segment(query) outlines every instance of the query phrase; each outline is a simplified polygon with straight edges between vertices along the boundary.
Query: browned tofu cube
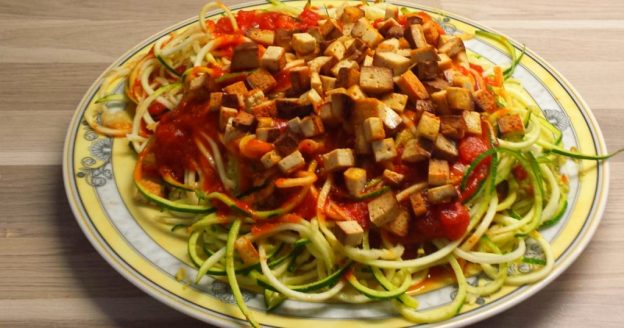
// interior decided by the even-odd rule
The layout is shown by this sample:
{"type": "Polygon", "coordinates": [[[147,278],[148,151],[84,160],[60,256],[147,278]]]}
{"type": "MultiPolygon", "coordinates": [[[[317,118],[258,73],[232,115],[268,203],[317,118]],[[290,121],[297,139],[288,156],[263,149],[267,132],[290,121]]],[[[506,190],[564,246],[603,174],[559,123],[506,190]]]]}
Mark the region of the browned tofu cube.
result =
{"type": "Polygon", "coordinates": [[[403,74],[412,65],[409,59],[393,52],[382,52],[376,51],[373,61],[373,65],[375,66],[388,68],[392,70],[394,77],[403,74]]]}
{"type": "Polygon", "coordinates": [[[311,114],[313,110],[313,104],[301,104],[298,99],[294,98],[283,98],[275,100],[277,109],[277,116],[280,118],[287,119],[289,120],[295,117],[304,117],[311,114]]]}
{"type": "Polygon", "coordinates": [[[449,108],[449,106],[447,98],[447,91],[445,90],[441,90],[431,94],[431,99],[433,103],[437,113],[439,113],[443,115],[450,114],[451,112],[449,108]]]}
{"type": "Polygon", "coordinates": [[[275,125],[275,121],[273,118],[269,117],[256,117],[257,121],[257,128],[267,128],[274,127],[275,125]]]}
{"type": "Polygon", "coordinates": [[[336,40],[328,45],[323,54],[327,56],[336,58],[338,60],[342,60],[345,56],[346,49],[344,45],[340,40],[336,40]]]}
{"type": "Polygon", "coordinates": [[[489,91],[485,89],[481,89],[473,93],[474,99],[478,107],[483,111],[488,112],[492,112],[497,110],[498,108],[494,95],[489,91]]]}
{"type": "Polygon", "coordinates": [[[275,33],[273,30],[260,29],[256,28],[250,28],[245,32],[246,36],[250,38],[252,40],[265,46],[269,46],[273,44],[274,43],[275,33]]]}
{"type": "Polygon", "coordinates": [[[320,77],[323,89],[325,93],[335,88],[336,78],[331,77],[323,75],[320,76],[320,77]]]}
{"type": "Polygon", "coordinates": [[[317,46],[318,45],[325,40],[324,39],[322,35],[319,27],[311,27],[307,29],[306,33],[310,34],[313,38],[314,37],[317,42],[317,46]]]}
{"type": "Polygon", "coordinates": [[[525,131],[523,122],[521,117],[517,114],[510,114],[497,118],[498,129],[500,134],[503,138],[516,138],[524,136],[525,131]]]}
{"type": "Polygon", "coordinates": [[[435,22],[431,21],[426,21],[428,22],[423,23],[423,29],[426,41],[430,44],[437,44],[440,36],[435,22]]]}
{"type": "Polygon", "coordinates": [[[427,203],[425,198],[421,192],[418,192],[411,195],[410,196],[410,203],[413,213],[416,217],[424,216],[427,212],[427,203]]]}
{"type": "Polygon", "coordinates": [[[362,243],[364,230],[355,220],[351,220],[347,221],[336,221],[335,229],[333,229],[335,235],[338,240],[342,244],[346,246],[356,246],[362,243]]]}
{"type": "Polygon", "coordinates": [[[244,95],[249,91],[246,86],[244,82],[240,81],[238,81],[223,88],[224,91],[229,94],[239,94],[244,95]]]}
{"type": "Polygon", "coordinates": [[[450,87],[446,89],[448,106],[452,110],[460,111],[463,110],[473,110],[474,106],[470,91],[468,89],[457,87],[450,87]]]}
{"type": "Polygon", "coordinates": [[[384,37],[373,27],[371,28],[366,30],[362,36],[361,37],[362,41],[363,41],[371,48],[375,48],[378,44],[384,40],[384,37]]]}
{"type": "Polygon", "coordinates": [[[450,57],[453,57],[462,52],[465,52],[465,47],[463,41],[458,37],[452,37],[449,39],[445,41],[438,49],[439,52],[445,54],[450,57]]]}
{"type": "Polygon", "coordinates": [[[220,131],[224,131],[229,119],[232,118],[236,117],[238,113],[238,110],[233,108],[225,107],[221,106],[219,113],[219,127],[220,131]]]}
{"type": "MultiPolygon", "coordinates": [[[[376,53],[387,52],[393,52],[396,54],[400,47],[400,42],[398,39],[394,38],[390,38],[383,41],[378,45],[376,49],[375,48],[376,53]]],[[[406,57],[399,54],[402,57],[407,59],[406,57]]],[[[377,65],[380,66],[382,65],[377,65]]]]}
{"type": "Polygon", "coordinates": [[[255,129],[256,122],[255,117],[255,116],[249,113],[242,111],[235,116],[233,123],[233,126],[241,130],[246,131],[250,131],[255,129]]]}
{"type": "Polygon", "coordinates": [[[370,154],[371,152],[371,148],[370,143],[366,141],[366,139],[364,135],[363,127],[360,123],[359,125],[354,125],[355,140],[355,144],[354,146],[356,154],[365,155],[370,154]]]}
{"type": "Polygon", "coordinates": [[[361,88],[365,93],[377,95],[378,94],[382,94],[392,92],[394,87],[392,77],[392,70],[388,68],[382,67],[370,66],[366,66],[361,69],[360,79],[359,83],[361,88]]]}
{"type": "Polygon", "coordinates": [[[423,112],[421,117],[417,125],[417,130],[420,136],[429,140],[435,141],[438,136],[441,122],[440,118],[431,113],[427,112],[423,112]]]}
{"type": "Polygon", "coordinates": [[[247,111],[251,111],[251,109],[255,106],[259,105],[265,101],[266,99],[263,92],[259,89],[251,89],[245,96],[244,100],[245,104],[245,108],[247,111]]]}
{"type": "Polygon", "coordinates": [[[268,142],[273,142],[279,138],[281,134],[281,132],[279,128],[275,127],[264,127],[260,128],[256,128],[256,137],[260,140],[268,142]]]}
{"type": "Polygon", "coordinates": [[[256,88],[261,90],[261,91],[266,93],[276,86],[277,82],[271,73],[264,69],[258,69],[250,74],[247,78],[247,82],[251,88],[256,88]]]}
{"type": "Polygon", "coordinates": [[[219,111],[219,110],[222,105],[223,92],[213,92],[210,94],[209,105],[209,110],[214,112],[219,111]]]}
{"type": "Polygon", "coordinates": [[[288,130],[289,131],[297,135],[303,135],[302,131],[301,130],[301,126],[302,120],[298,117],[296,117],[288,121],[286,125],[288,130]]]}
{"type": "Polygon", "coordinates": [[[304,118],[301,122],[301,131],[304,136],[309,138],[317,136],[323,134],[325,131],[323,123],[320,117],[315,115],[311,115],[304,118]]]}
{"type": "Polygon", "coordinates": [[[457,160],[458,156],[458,150],[456,145],[454,141],[448,139],[441,134],[439,134],[434,143],[434,154],[433,152],[434,157],[445,159],[449,161],[453,161],[457,160]]]}
{"type": "Polygon", "coordinates": [[[442,54],[438,54],[439,60],[437,61],[440,70],[443,71],[450,69],[453,65],[453,61],[452,60],[448,55],[444,54],[440,53],[442,54]]]}
{"type": "Polygon", "coordinates": [[[343,9],[343,12],[340,18],[340,20],[344,23],[354,23],[364,16],[364,11],[361,9],[357,7],[353,6],[348,6],[343,9]]]}
{"type": "Polygon", "coordinates": [[[289,132],[283,133],[285,134],[280,135],[274,143],[275,149],[281,156],[285,156],[297,150],[299,145],[299,140],[298,136],[289,132]]]}
{"type": "Polygon", "coordinates": [[[411,139],[405,143],[405,147],[401,156],[401,160],[408,163],[414,163],[421,162],[427,160],[431,157],[432,146],[431,143],[425,140],[411,139]]]}
{"type": "Polygon", "coordinates": [[[268,46],[265,51],[261,58],[260,62],[262,67],[272,72],[279,72],[283,68],[286,63],[285,52],[284,48],[276,46],[268,46]]]}
{"type": "Polygon", "coordinates": [[[456,188],[451,184],[446,184],[441,186],[435,187],[428,189],[427,193],[429,202],[433,205],[453,202],[459,198],[459,194],[456,188]]]}
{"type": "Polygon", "coordinates": [[[463,113],[462,111],[462,116],[465,122],[466,129],[469,134],[478,135],[482,135],[481,117],[480,113],[473,111],[464,111],[463,113]]]}
{"type": "Polygon", "coordinates": [[[373,142],[371,141],[381,140],[385,138],[385,133],[383,121],[377,117],[371,117],[366,119],[363,123],[364,133],[367,142],[373,142]]]}
{"type": "Polygon", "coordinates": [[[386,139],[374,141],[371,144],[374,156],[376,162],[380,162],[393,159],[397,156],[397,152],[394,140],[391,138],[386,138],[386,139]]]}
{"type": "Polygon", "coordinates": [[[433,61],[430,61],[426,62],[419,62],[417,65],[417,75],[420,80],[426,80],[428,81],[436,79],[438,77],[439,71],[437,62],[433,61]]]}
{"type": "Polygon", "coordinates": [[[342,36],[342,29],[334,19],[328,19],[319,27],[320,33],[325,40],[332,40],[338,38],[342,36]]]}
{"type": "Polygon", "coordinates": [[[313,72],[317,72],[323,74],[330,74],[333,67],[338,63],[338,59],[336,57],[328,56],[320,56],[308,61],[307,64],[313,72]]]}
{"type": "Polygon", "coordinates": [[[233,53],[232,61],[229,69],[233,72],[251,70],[255,69],[259,67],[260,63],[258,52],[258,47],[256,43],[250,42],[246,42],[235,47],[233,53]]]}
{"type": "Polygon", "coordinates": [[[395,186],[396,186],[400,185],[403,181],[405,177],[404,175],[394,171],[387,169],[386,168],[383,172],[382,176],[384,181],[390,185],[395,186]]]}
{"type": "Polygon", "coordinates": [[[423,23],[423,19],[415,13],[408,13],[405,17],[406,22],[407,26],[410,26],[416,24],[422,25],[423,23]]]}
{"type": "Polygon", "coordinates": [[[227,123],[225,129],[223,140],[224,143],[227,144],[233,141],[238,138],[243,137],[246,133],[246,132],[234,126],[234,118],[229,118],[227,123]]]}
{"type": "Polygon", "coordinates": [[[381,99],[384,104],[389,107],[393,110],[397,112],[402,113],[405,109],[408,100],[408,96],[403,94],[397,93],[392,93],[385,96],[381,99]]]}
{"type": "Polygon", "coordinates": [[[297,150],[288,155],[284,157],[278,162],[278,166],[282,172],[286,174],[290,174],[304,167],[305,165],[305,160],[300,152],[297,150]]]}
{"type": "Polygon", "coordinates": [[[388,38],[402,38],[405,32],[405,28],[403,26],[399,25],[400,26],[393,26],[389,28],[384,36],[388,38]]]}
{"type": "Polygon", "coordinates": [[[378,227],[381,227],[392,221],[394,219],[401,213],[401,209],[397,200],[395,196],[392,192],[386,192],[368,203],[369,218],[374,225],[378,227]]]}
{"type": "Polygon", "coordinates": [[[251,108],[251,113],[252,113],[257,117],[275,117],[277,113],[276,104],[275,100],[267,100],[251,108]]]}
{"type": "Polygon", "coordinates": [[[402,91],[414,102],[419,99],[428,99],[429,95],[425,87],[414,73],[410,70],[408,70],[399,77],[397,84],[402,91]]]}
{"type": "Polygon", "coordinates": [[[324,168],[326,172],[332,172],[348,168],[355,164],[355,158],[352,150],[347,148],[339,148],[332,151],[323,155],[323,162],[324,168]]]}
{"type": "Polygon", "coordinates": [[[428,176],[428,184],[432,186],[438,186],[443,185],[448,183],[449,179],[450,170],[448,162],[446,160],[430,159],[429,163],[428,176]]]}
{"type": "Polygon", "coordinates": [[[347,189],[352,196],[359,196],[363,191],[366,184],[367,174],[365,169],[355,167],[351,167],[344,171],[343,174],[344,179],[347,189]]]}
{"type": "Polygon", "coordinates": [[[268,169],[276,165],[282,158],[275,150],[273,150],[266,153],[262,156],[260,160],[263,165],[266,169],[268,169]]]}
{"type": "Polygon", "coordinates": [[[292,49],[291,42],[293,31],[292,29],[287,29],[279,28],[275,30],[274,41],[274,45],[282,48],[286,51],[284,52],[288,52],[292,49]]]}
{"type": "Polygon", "coordinates": [[[291,92],[295,95],[299,95],[311,89],[311,74],[312,72],[309,67],[305,66],[300,67],[296,67],[290,70],[289,75],[291,83],[291,92]]]}
{"type": "Polygon", "coordinates": [[[347,95],[348,95],[354,100],[367,98],[367,96],[362,90],[358,84],[350,86],[347,91],[347,95]]]}
{"type": "Polygon", "coordinates": [[[422,25],[418,24],[412,24],[407,27],[405,33],[405,37],[413,49],[422,48],[428,46],[424,33],[422,25]]]}
{"type": "MultiPolygon", "coordinates": [[[[386,18],[386,20],[381,23],[378,28],[378,30],[383,36],[387,38],[391,38],[389,35],[390,30],[394,27],[402,27],[396,20],[395,18],[386,18]]],[[[403,37],[403,33],[402,32],[399,37],[403,37]]]]}
{"type": "Polygon", "coordinates": [[[439,59],[438,54],[437,54],[435,49],[431,46],[421,48],[417,49],[411,51],[411,57],[413,62],[416,63],[429,62],[433,61],[437,62],[439,59]]]}
{"type": "Polygon", "coordinates": [[[292,37],[291,43],[294,50],[300,55],[304,55],[312,53],[315,49],[317,45],[317,41],[313,36],[308,33],[294,33],[292,37]]]}
{"type": "Polygon", "coordinates": [[[355,68],[341,68],[338,75],[335,86],[338,88],[342,87],[344,88],[348,88],[359,83],[360,79],[360,71],[355,68]]]}
{"type": "Polygon", "coordinates": [[[362,125],[364,121],[368,118],[373,117],[381,117],[382,110],[385,106],[382,102],[377,99],[373,98],[355,99],[351,113],[350,120],[352,125],[362,125]]]}
{"type": "Polygon", "coordinates": [[[335,76],[337,77],[340,70],[340,69],[345,67],[348,68],[359,68],[359,64],[356,62],[352,60],[348,59],[345,59],[340,61],[335,65],[331,68],[330,73],[335,76]]]}
{"type": "Polygon", "coordinates": [[[398,236],[402,237],[406,237],[408,233],[409,229],[409,215],[405,210],[401,210],[395,218],[384,226],[384,230],[385,229],[398,236]]]}
{"type": "Polygon", "coordinates": [[[391,109],[384,105],[383,105],[380,112],[380,116],[386,129],[389,130],[389,133],[392,134],[394,133],[396,128],[404,121],[401,116],[391,109]]]}
{"type": "Polygon", "coordinates": [[[244,106],[244,98],[243,94],[238,93],[240,94],[223,94],[221,102],[221,106],[233,108],[243,108],[244,106]]]}
{"type": "Polygon", "coordinates": [[[441,122],[440,129],[440,133],[446,137],[457,140],[462,139],[465,135],[466,130],[466,126],[465,121],[463,117],[459,115],[440,115],[441,122]]]}
{"type": "Polygon", "coordinates": [[[255,247],[251,241],[247,236],[242,236],[237,239],[234,243],[234,247],[237,253],[243,261],[245,265],[251,265],[257,263],[259,260],[259,254],[255,247]]]}

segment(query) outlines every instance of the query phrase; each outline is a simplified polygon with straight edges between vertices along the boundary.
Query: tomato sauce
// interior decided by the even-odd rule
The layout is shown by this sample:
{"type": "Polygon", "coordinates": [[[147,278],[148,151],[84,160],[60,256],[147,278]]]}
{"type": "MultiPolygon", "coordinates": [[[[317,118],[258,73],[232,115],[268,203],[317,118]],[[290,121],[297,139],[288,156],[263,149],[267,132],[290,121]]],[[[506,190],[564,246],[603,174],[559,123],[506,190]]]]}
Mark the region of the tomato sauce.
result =
{"type": "MultiPolygon", "coordinates": [[[[274,12],[265,12],[257,10],[247,11],[241,10],[236,13],[235,18],[239,29],[244,32],[251,28],[274,30],[279,28],[291,30],[295,29],[300,30],[304,30],[317,25],[320,17],[317,13],[309,9],[304,9],[297,18],[280,13],[274,12]]],[[[220,33],[231,34],[235,32],[228,17],[221,17],[213,27],[215,32],[220,33]]]]}

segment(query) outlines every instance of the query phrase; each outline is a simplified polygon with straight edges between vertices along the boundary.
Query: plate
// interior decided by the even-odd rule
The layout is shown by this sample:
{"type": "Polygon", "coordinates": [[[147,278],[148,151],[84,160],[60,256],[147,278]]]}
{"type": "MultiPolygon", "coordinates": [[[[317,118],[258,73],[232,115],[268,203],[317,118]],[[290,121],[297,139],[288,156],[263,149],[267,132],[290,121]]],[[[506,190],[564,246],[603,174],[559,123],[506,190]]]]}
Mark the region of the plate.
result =
{"type": "MultiPolygon", "coordinates": [[[[89,128],[84,119],[85,110],[94,104],[94,98],[102,81],[104,72],[88,90],[76,111],[66,137],[63,164],[64,181],[68,199],[77,220],[88,239],[103,257],[120,273],[139,288],[166,304],[198,319],[220,326],[237,326],[244,321],[226,284],[216,281],[205,280],[198,285],[177,281],[176,276],[181,268],[192,278],[194,269],[186,255],[186,242],[184,237],[171,234],[166,226],[156,221],[161,212],[137,201],[131,177],[135,156],[125,139],[112,139],[99,135],[89,128]]],[[[576,163],[569,161],[562,168],[570,179],[569,208],[559,224],[541,232],[550,241],[557,260],[553,272],[543,280],[533,285],[517,287],[505,287],[493,295],[476,299],[471,305],[466,304],[458,316],[437,325],[444,327],[455,327],[474,323],[501,312],[528,298],[550,283],[574,261],[588,244],[600,221],[607,198],[609,177],[608,164],[576,163]]],[[[608,153],[598,125],[589,108],[566,80],[542,59],[528,49],[514,75],[552,123],[563,132],[563,141],[566,148],[574,146],[582,152],[590,154],[608,153]]],[[[259,321],[267,326],[310,327],[320,324],[326,325],[351,324],[362,326],[404,327],[413,325],[397,314],[385,302],[365,305],[328,304],[313,304],[288,301],[274,313],[264,313],[261,296],[245,292],[244,297],[259,321]]],[[[427,12],[450,34],[472,33],[477,29],[495,32],[463,17],[414,4],[397,3],[397,5],[427,12]]],[[[503,67],[509,63],[509,57],[501,46],[487,40],[473,39],[464,42],[469,50],[503,67]]],[[[108,69],[114,68],[145,53],[156,40],[169,33],[186,27],[197,22],[197,18],[192,18],[168,28],[145,40],[115,61],[108,69]]],[[[449,302],[453,298],[454,288],[448,286],[419,295],[421,308],[429,308],[449,302]]],[[[232,9],[257,9],[265,7],[266,3],[255,2],[236,6],[232,9]]],[[[289,5],[303,7],[305,1],[292,1],[289,5]]],[[[511,269],[527,270],[526,263],[511,269]]],[[[521,49],[521,43],[511,41],[517,49],[521,49]]],[[[315,1],[316,6],[332,1],[315,1]]],[[[534,248],[528,247],[527,252],[536,252],[534,248]]]]}

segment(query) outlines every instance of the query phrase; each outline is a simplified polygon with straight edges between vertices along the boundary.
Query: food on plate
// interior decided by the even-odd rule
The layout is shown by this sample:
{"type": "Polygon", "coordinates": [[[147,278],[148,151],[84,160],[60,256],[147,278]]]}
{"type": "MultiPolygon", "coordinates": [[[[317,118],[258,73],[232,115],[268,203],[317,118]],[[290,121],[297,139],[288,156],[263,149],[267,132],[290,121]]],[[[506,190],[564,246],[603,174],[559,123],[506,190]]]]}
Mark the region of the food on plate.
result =
{"type": "Polygon", "coordinates": [[[188,234],[188,258],[197,268],[195,283],[202,283],[204,275],[228,281],[240,309],[254,327],[258,324],[242,299],[240,287],[263,291],[268,312],[278,307],[286,299],[314,302],[336,301],[358,303],[388,299],[406,319],[417,323],[442,321],[456,315],[472,295],[491,295],[506,285],[530,284],[547,276],[554,266],[553,252],[539,230],[556,224],[567,210],[567,178],[558,168],[568,158],[603,160],[612,155],[588,156],[562,148],[562,135],[534,105],[512,74],[523,56],[504,37],[478,30],[476,37],[491,39],[508,47],[512,62],[505,70],[468,51],[463,43],[468,35],[449,35],[430,15],[387,4],[343,3],[337,6],[307,4],[302,10],[274,0],[266,9],[232,12],[220,2],[209,3],[201,10],[198,23],[159,39],[137,59],[111,71],[100,89],[100,97],[85,118],[93,129],[108,136],[128,138],[137,155],[133,182],[143,198],[171,214],[172,233],[188,234]],[[419,311],[417,299],[411,296],[436,274],[445,276],[458,285],[453,302],[438,308],[419,311]],[[215,21],[205,19],[208,9],[223,9],[224,16],[215,21]],[[476,277],[476,284],[467,284],[466,276],[482,271],[486,278],[476,277]],[[528,273],[508,269],[517,263],[528,263],[528,273]],[[541,251],[530,256],[524,254],[529,244],[541,251]]]}

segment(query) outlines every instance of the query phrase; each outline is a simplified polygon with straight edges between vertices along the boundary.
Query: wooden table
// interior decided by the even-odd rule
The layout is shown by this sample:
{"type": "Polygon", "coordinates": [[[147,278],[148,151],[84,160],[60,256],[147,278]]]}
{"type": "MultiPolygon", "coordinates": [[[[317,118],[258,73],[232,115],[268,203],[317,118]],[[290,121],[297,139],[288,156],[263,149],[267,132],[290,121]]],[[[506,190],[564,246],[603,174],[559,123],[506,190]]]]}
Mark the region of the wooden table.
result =
{"type": "MultiPolygon", "coordinates": [[[[0,0],[0,207],[0,327],[27,326],[162,326],[174,324],[193,326],[200,323],[152,299],[117,274],[95,251],[79,229],[68,206],[61,177],[61,152],[67,126],[79,100],[93,81],[115,58],[146,37],[174,23],[197,14],[203,1],[180,2],[156,0],[127,1],[25,1],[0,0]]],[[[585,98],[600,122],[610,150],[624,147],[623,107],[624,99],[624,2],[617,0],[588,1],[577,0],[474,1],[425,1],[430,5],[471,18],[524,42],[564,74],[585,98]]],[[[551,285],[526,302],[478,326],[495,327],[579,327],[584,326],[621,327],[624,320],[624,220],[624,155],[611,160],[612,182],[610,200],[602,223],[592,243],[572,267],[551,285]]]]}

